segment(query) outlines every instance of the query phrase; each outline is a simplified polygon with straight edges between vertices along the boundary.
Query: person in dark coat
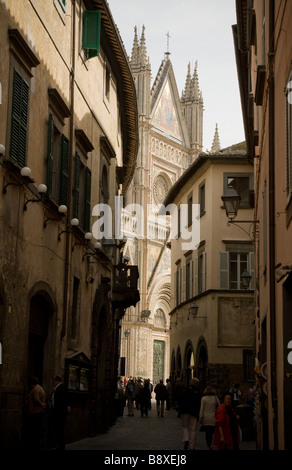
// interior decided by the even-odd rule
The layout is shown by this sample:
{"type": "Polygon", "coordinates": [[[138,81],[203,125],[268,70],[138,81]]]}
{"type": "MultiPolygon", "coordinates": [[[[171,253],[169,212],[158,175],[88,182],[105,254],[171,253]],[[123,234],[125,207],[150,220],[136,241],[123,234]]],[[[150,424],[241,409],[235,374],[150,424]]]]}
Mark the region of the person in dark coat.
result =
{"type": "Polygon", "coordinates": [[[199,390],[199,380],[195,378],[191,380],[190,385],[186,387],[183,393],[182,398],[181,412],[182,414],[183,440],[185,450],[189,448],[193,451],[195,449],[197,428],[200,410],[201,400],[201,394],[199,390]]]}
{"type": "Polygon", "coordinates": [[[150,386],[149,381],[146,380],[142,389],[141,390],[140,399],[140,403],[141,417],[145,416],[144,415],[144,413],[146,417],[148,416],[149,404],[151,397],[150,386]]]}
{"type": "Polygon", "coordinates": [[[54,380],[54,386],[55,388],[53,396],[53,421],[55,440],[56,446],[58,450],[65,450],[65,430],[66,420],[70,407],[68,399],[68,393],[66,388],[61,377],[57,375],[54,380]]]}
{"type": "Polygon", "coordinates": [[[167,391],[166,387],[163,383],[163,382],[162,378],[159,383],[155,386],[154,391],[156,395],[156,402],[157,416],[161,415],[162,418],[164,416],[164,412],[165,402],[167,398],[167,391]]]}
{"type": "Polygon", "coordinates": [[[181,418],[182,395],[183,397],[184,386],[180,378],[177,378],[174,387],[174,397],[175,405],[178,415],[177,413],[177,417],[181,418]]]}

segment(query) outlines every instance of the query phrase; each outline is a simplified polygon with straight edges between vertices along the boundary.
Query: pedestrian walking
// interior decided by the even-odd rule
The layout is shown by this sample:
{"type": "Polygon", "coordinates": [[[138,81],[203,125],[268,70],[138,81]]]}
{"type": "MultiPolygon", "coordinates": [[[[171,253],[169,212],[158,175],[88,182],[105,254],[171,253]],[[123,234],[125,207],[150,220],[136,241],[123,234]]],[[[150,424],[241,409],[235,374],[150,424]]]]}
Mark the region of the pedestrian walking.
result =
{"type": "Polygon", "coordinates": [[[193,378],[190,383],[185,389],[182,396],[182,401],[181,410],[182,416],[183,438],[184,448],[185,450],[189,449],[193,450],[195,449],[197,428],[200,410],[201,398],[201,394],[199,390],[199,379],[193,378]]]}
{"type": "Polygon", "coordinates": [[[140,378],[136,379],[134,384],[135,398],[135,405],[136,409],[140,410],[141,398],[141,392],[143,387],[142,382],[140,378]]]}
{"type": "Polygon", "coordinates": [[[23,429],[23,435],[24,445],[26,449],[31,450],[40,450],[42,444],[42,440],[44,433],[44,415],[46,408],[46,400],[45,391],[39,383],[38,377],[33,377],[29,379],[30,387],[30,391],[28,395],[27,409],[27,413],[24,424],[23,429]]]}
{"type": "Polygon", "coordinates": [[[233,385],[233,386],[230,390],[232,400],[231,405],[234,408],[240,404],[240,399],[241,393],[240,388],[240,384],[237,383],[233,385]]]}
{"type": "Polygon", "coordinates": [[[175,405],[178,415],[177,413],[177,417],[181,417],[181,413],[182,397],[184,389],[184,386],[180,378],[177,378],[174,387],[174,397],[175,405]]]}
{"type": "Polygon", "coordinates": [[[126,392],[128,401],[128,416],[134,416],[134,407],[135,395],[133,381],[131,380],[129,380],[126,388],[126,392]]]}
{"type": "Polygon", "coordinates": [[[145,380],[144,385],[141,391],[140,402],[141,417],[143,417],[145,414],[146,418],[148,416],[149,404],[151,397],[150,386],[149,381],[145,380]]]}
{"type": "Polygon", "coordinates": [[[115,394],[116,417],[123,417],[124,410],[126,399],[126,397],[124,383],[122,380],[117,384],[117,388],[115,394]]]}
{"type": "Polygon", "coordinates": [[[166,382],[167,397],[166,400],[166,410],[170,410],[171,396],[171,384],[170,379],[167,379],[166,382]]]}
{"type": "Polygon", "coordinates": [[[56,376],[53,381],[54,385],[54,391],[52,399],[53,405],[53,426],[55,439],[55,443],[58,450],[65,450],[65,430],[66,422],[68,414],[71,410],[69,402],[67,389],[63,381],[62,377],[56,376]]]}
{"type": "Polygon", "coordinates": [[[163,382],[162,378],[159,383],[159,384],[156,385],[154,389],[154,393],[156,394],[156,404],[157,416],[159,416],[163,417],[164,415],[164,411],[165,403],[167,396],[167,392],[166,387],[163,383],[163,382]]]}
{"type": "Polygon", "coordinates": [[[232,397],[230,392],[224,395],[223,402],[216,410],[216,417],[214,437],[214,444],[218,446],[218,450],[239,450],[240,432],[238,421],[238,417],[235,412],[231,404],[232,402],[232,397]]]}
{"type": "Polygon", "coordinates": [[[220,402],[213,387],[209,386],[204,390],[204,395],[201,400],[199,419],[201,426],[200,431],[205,433],[205,437],[207,446],[210,451],[212,448],[212,444],[215,427],[215,422],[216,420],[215,415],[216,409],[220,404],[220,402]]]}

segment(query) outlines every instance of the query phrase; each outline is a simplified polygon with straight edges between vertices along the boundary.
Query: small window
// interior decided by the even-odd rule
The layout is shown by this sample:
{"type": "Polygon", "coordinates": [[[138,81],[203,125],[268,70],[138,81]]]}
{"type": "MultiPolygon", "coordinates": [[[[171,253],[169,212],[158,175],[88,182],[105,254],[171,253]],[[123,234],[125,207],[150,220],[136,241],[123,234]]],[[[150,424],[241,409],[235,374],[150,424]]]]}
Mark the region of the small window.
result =
{"type": "Polygon", "coordinates": [[[244,174],[238,173],[234,174],[233,173],[229,174],[224,174],[224,191],[229,187],[235,189],[241,198],[240,203],[240,209],[248,209],[253,208],[254,204],[253,203],[254,199],[253,194],[254,196],[253,187],[253,174],[244,174]]]}
{"type": "Polygon", "coordinates": [[[108,101],[110,97],[110,70],[108,65],[106,63],[105,76],[105,96],[108,101]]]}
{"type": "Polygon", "coordinates": [[[66,0],[59,0],[60,5],[61,5],[65,12],[66,8],[66,0]]]}
{"type": "Polygon", "coordinates": [[[226,251],[220,253],[220,289],[233,290],[238,290],[243,289],[241,278],[242,273],[246,270],[249,271],[252,277],[250,286],[250,290],[254,288],[254,256],[253,252],[226,251]]]}
{"type": "Polygon", "coordinates": [[[199,188],[199,197],[200,211],[200,215],[203,215],[205,212],[205,183],[202,183],[199,188]]]}
{"type": "Polygon", "coordinates": [[[187,203],[188,209],[188,226],[192,225],[193,220],[192,219],[192,215],[193,199],[192,195],[191,193],[188,197],[187,203]]]}

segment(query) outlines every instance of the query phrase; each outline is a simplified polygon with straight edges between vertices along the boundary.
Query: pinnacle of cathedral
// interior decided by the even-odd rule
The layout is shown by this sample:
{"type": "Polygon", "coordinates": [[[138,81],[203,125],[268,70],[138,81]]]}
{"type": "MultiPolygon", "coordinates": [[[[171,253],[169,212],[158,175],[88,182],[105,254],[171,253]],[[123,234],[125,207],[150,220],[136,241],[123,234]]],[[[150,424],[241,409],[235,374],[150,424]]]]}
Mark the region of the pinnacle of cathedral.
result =
{"type": "Polygon", "coordinates": [[[192,96],[195,100],[199,100],[200,98],[199,80],[198,75],[198,64],[196,60],[196,62],[194,72],[192,80],[192,96]]]}
{"type": "Polygon", "coordinates": [[[196,60],[196,62],[193,77],[191,77],[191,66],[189,62],[188,66],[187,77],[186,76],[185,88],[182,94],[181,100],[182,102],[193,101],[202,101],[202,94],[199,88],[199,82],[198,73],[197,68],[198,70],[198,64],[196,60]]]}
{"type": "Polygon", "coordinates": [[[139,44],[138,39],[137,28],[135,25],[134,32],[134,38],[132,50],[131,60],[131,64],[138,64],[139,58],[139,44]]]}
{"type": "Polygon", "coordinates": [[[132,67],[143,66],[149,66],[149,60],[147,57],[146,43],[145,34],[145,27],[143,24],[141,37],[139,42],[137,30],[137,27],[134,28],[134,38],[130,63],[132,67]]]}
{"type": "Polygon", "coordinates": [[[214,137],[212,146],[211,153],[215,153],[219,152],[221,148],[220,143],[218,128],[218,124],[216,124],[215,134],[214,137]]]}

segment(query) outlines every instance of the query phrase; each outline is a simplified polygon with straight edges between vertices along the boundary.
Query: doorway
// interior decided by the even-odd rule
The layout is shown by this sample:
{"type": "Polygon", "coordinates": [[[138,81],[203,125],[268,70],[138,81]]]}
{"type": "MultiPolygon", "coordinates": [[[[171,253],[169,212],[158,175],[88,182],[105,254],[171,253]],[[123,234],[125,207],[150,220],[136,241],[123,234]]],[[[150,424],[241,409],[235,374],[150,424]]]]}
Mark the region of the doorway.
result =
{"type": "Polygon", "coordinates": [[[154,340],[153,347],[153,385],[156,385],[162,379],[164,382],[164,372],[165,350],[165,342],[160,340],[154,340]]]}
{"type": "Polygon", "coordinates": [[[29,330],[28,345],[28,377],[36,376],[42,385],[52,379],[49,375],[50,355],[49,332],[49,328],[51,317],[53,312],[52,305],[43,294],[38,294],[31,298],[30,305],[29,330]]]}

